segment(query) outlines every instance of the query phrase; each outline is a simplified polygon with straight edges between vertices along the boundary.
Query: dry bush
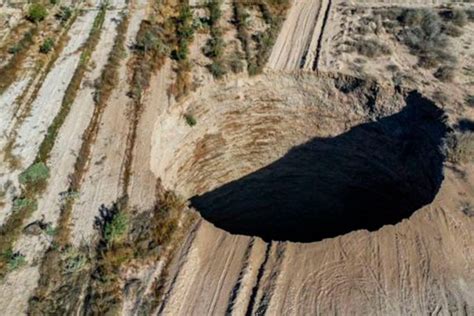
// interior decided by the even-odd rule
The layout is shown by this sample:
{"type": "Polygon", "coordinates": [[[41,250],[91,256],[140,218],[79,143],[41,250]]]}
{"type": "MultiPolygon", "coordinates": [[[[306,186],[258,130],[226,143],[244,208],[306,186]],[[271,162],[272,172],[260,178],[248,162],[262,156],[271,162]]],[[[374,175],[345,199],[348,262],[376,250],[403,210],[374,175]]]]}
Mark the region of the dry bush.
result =
{"type": "Polygon", "coordinates": [[[444,66],[440,66],[434,74],[435,77],[441,81],[446,82],[450,82],[454,79],[455,75],[455,68],[451,66],[443,65],[444,66]]]}
{"type": "MultiPolygon", "coordinates": [[[[448,36],[456,37],[462,34],[462,28],[463,23],[455,23],[443,20],[440,15],[429,9],[405,9],[392,14],[383,11],[379,14],[391,20],[384,22],[385,29],[394,34],[396,38],[407,46],[412,54],[419,57],[418,63],[420,67],[429,68],[436,67],[441,64],[455,64],[457,61],[456,57],[447,50],[449,46],[449,40],[448,36]],[[388,21],[392,25],[387,25],[388,21]]],[[[462,15],[456,14],[456,19],[463,20],[462,15]]],[[[392,10],[385,10],[390,12],[392,10]]]]}
{"type": "Polygon", "coordinates": [[[355,42],[355,46],[358,53],[365,56],[372,58],[378,57],[383,55],[387,55],[391,54],[391,52],[390,48],[386,45],[374,39],[365,39],[367,40],[362,40],[355,42]]]}
{"type": "Polygon", "coordinates": [[[474,132],[466,132],[462,133],[458,132],[453,132],[448,134],[445,140],[444,145],[444,152],[447,160],[453,163],[468,163],[474,161],[474,132]]]}

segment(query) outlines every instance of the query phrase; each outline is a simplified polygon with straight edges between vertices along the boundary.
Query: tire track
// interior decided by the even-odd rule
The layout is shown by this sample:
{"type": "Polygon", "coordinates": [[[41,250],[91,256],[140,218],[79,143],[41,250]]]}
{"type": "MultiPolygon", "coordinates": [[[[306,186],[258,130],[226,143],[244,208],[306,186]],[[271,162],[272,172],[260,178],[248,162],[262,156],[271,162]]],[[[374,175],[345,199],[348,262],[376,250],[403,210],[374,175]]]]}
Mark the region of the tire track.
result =
{"type": "Polygon", "coordinates": [[[319,63],[322,46],[322,42],[326,25],[327,25],[327,22],[332,4],[332,0],[328,0],[323,19],[320,34],[318,40],[316,51],[316,56],[313,63],[312,70],[315,71],[319,69],[319,63]]]}

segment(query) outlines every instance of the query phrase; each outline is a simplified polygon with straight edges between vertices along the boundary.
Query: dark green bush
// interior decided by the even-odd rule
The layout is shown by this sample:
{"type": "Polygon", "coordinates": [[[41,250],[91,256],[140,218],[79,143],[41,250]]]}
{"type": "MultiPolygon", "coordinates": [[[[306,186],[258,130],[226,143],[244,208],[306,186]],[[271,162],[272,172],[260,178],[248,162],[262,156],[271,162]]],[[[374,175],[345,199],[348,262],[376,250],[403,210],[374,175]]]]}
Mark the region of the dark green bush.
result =
{"type": "Polygon", "coordinates": [[[194,31],[193,14],[188,4],[181,6],[179,16],[175,20],[176,30],[177,46],[172,52],[171,57],[178,61],[186,61],[189,53],[189,42],[193,39],[194,31]]]}
{"type": "Polygon", "coordinates": [[[206,43],[202,50],[204,55],[209,58],[213,58],[213,59],[222,57],[224,53],[225,43],[222,37],[211,37],[206,43]]]}
{"type": "Polygon", "coordinates": [[[48,38],[41,44],[40,48],[40,52],[44,54],[46,54],[50,52],[54,46],[54,40],[52,38],[48,38]]]}
{"type": "Polygon", "coordinates": [[[197,123],[197,122],[193,115],[188,113],[184,115],[185,120],[187,124],[191,127],[195,126],[197,123]]]}
{"type": "Polygon", "coordinates": [[[45,19],[48,14],[47,10],[42,4],[38,3],[33,3],[29,8],[27,14],[27,19],[33,23],[37,23],[45,19]]]}

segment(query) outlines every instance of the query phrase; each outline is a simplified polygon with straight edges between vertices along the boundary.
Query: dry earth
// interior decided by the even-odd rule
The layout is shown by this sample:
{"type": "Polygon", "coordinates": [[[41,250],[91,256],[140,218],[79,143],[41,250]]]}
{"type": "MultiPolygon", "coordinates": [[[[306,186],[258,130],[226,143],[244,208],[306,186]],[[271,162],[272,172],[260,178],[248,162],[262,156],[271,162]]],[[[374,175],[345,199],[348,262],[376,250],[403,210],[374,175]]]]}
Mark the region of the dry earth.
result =
{"type": "MultiPolygon", "coordinates": [[[[115,1],[106,8],[92,3],[67,4],[78,14],[45,64],[38,64],[37,43],[31,49],[15,79],[0,95],[0,308],[5,315],[33,314],[286,315],[474,315],[474,165],[472,157],[461,163],[448,162],[441,148],[450,132],[474,131],[473,83],[474,69],[473,20],[468,18],[460,35],[449,39],[451,53],[458,57],[453,81],[439,81],[432,70],[417,66],[418,58],[386,27],[380,31],[369,25],[369,36],[390,46],[391,54],[369,57],[344,49],[347,42],[360,40],[360,22],[392,9],[425,8],[439,12],[453,8],[474,12],[471,2],[298,0],[290,2],[275,38],[265,38],[275,25],[277,10],[266,1],[244,5],[243,23],[238,25],[238,1],[222,0],[214,31],[205,25],[212,10],[204,1],[190,1],[194,34],[188,42],[173,42],[167,28],[175,22],[177,34],[185,34],[186,2],[133,0],[128,2],[115,1]],[[35,192],[18,178],[38,162],[39,151],[62,110],[78,70],[87,65],[44,162],[49,172],[44,188],[35,192]],[[167,222],[171,207],[164,190],[175,193],[184,204],[174,222],[167,222]],[[93,52],[83,55],[100,15],[105,12],[93,52]],[[172,91],[180,79],[189,78],[189,89],[179,96],[172,91]],[[261,73],[249,75],[251,66],[263,56],[266,63],[261,73]],[[222,39],[221,53],[206,53],[210,41],[222,39]],[[100,103],[102,87],[110,84],[110,96],[100,103]],[[396,65],[402,81],[395,80],[395,74],[387,70],[388,65],[396,65]],[[127,217],[123,233],[115,208],[127,217]],[[141,60],[149,51],[157,53],[139,68],[141,60]],[[146,241],[138,238],[149,226],[153,229],[146,241]],[[113,79],[101,81],[102,75],[114,68],[113,79]],[[188,45],[185,62],[178,55],[183,45],[188,45]],[[34,199],[34,207],[20,205],[34,199]],[[109,61],[120,51],[118,61],[109,61]],[[238,56],[238,64],[227,61],[238,56]]],[[[8,19],[8,28],[0,32],[0,49],[16,29],[19,9],[0,8],[8,19]]],[[[7,63],[10,55],[0,56],[7,63]]]]}

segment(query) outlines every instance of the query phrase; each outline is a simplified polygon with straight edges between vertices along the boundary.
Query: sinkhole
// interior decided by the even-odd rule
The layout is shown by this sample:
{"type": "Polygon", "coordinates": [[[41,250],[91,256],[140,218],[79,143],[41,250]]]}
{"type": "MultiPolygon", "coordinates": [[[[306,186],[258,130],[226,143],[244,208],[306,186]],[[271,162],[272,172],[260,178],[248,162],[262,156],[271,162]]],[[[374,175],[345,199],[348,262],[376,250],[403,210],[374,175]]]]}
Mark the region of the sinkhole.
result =
{"type": "Polygon", "coordinates": [[[230,233],[261,237],[265,240],[312,242],[362,229],[373,231],[387,224],[396,224],[433,200],[443,180],[443,157],[440,147],[447,130],[444,120],[444,113],[432,102],[416,92],[399,93],[394,90],[385,91],[371,83],[358,83],[355,87],[349,83],[341,90],[339,78],[323,79],[310,76],[275,80],[257,79],[247,85],[219,87],[187,102],[181,110],[193,111],[198,123],[194,128],[178,122],[180,114],[171,115],[158,126],[155,150],[162,155],[155,161],[154,172],[159,174],[165,186],[175,190],[190,200],[191,205],[208,221],[230,233]],[[179,125],[178,129],[171,129],[174,123],[179,125]]]}

